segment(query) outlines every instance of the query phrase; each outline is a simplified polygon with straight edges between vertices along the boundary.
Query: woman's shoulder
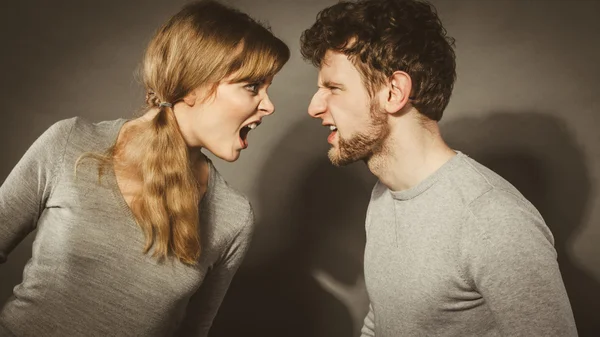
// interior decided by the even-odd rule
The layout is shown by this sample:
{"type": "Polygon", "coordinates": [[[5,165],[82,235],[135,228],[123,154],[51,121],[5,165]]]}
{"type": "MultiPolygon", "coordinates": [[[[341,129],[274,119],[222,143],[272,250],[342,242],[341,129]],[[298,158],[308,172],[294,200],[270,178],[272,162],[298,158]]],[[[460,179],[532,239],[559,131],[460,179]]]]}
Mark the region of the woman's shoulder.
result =
{"type": "Polygon", "coordinates": [[[242,193],[233,187],[224,179],[209,159],[209,178],[208,187],[203,204],[206,209],[222,228],[226,224],[228,224],[229,229],[235,232],[239,232],[244,227],[249,226],[253,226],[254,220],[254,215],[252,206],[248,198],[242,193]]]}
{"type": "Polygon", "coordinates": [[[212,199],[219,202],[220,207],[238,215],[248,215],[252,210],[251,204],[248,198],[242,193],[228,183],[209,159],[209,190],[206,192],[212,195],[212,199]]]}
{"type": "Polygon", "coordinates": [[[40,136],[38,140],[45,146],[52,148],[77,148],[82,146],[91,145],[96,146],[105,143],[102,140],[110,141],[111,135],[118,131],[118,126],[122,124],[122,120],[105,121],[96,123],[91,122],[85,118],[77,116],[56,121],[45,130],[40,136]]]}
{"type": "Polygon", "coordinates": [[[56,121],[46,129],[42,136],[46,143],[53,143],[61,140],[66,142],[71,148],[77,148],[81,147],[87,150],[99,150],[111,146],[115,140],[121,127],[126,120],[124,119],[107,120],[98,122],[93,122],[84,117],[77,116],[56,121]]]}
{"type": "Polygon", "coordinates": [[[72,137],[74,141],[87,141],[105,143],[103,142],[113,143],[122,126],[126,121],[126,119],[117,119],[94,122],[84,117],[75,117],[58,122],[72,125],[73,133],[72,137]]]}
{"type": "MultiPolygon", "coordinates": [[[[246,196],[228,184],[209,159],[209,178],[208,189],[201,203],[201,236],[204,242],[204,247],[211,251],[222,252],[225,247],[245,247],[251,242],[254,230],[254,213],[250,202],[246,196]]],[[[241,249],[238,253],[242,254],[246,249],[241,249]]]]}

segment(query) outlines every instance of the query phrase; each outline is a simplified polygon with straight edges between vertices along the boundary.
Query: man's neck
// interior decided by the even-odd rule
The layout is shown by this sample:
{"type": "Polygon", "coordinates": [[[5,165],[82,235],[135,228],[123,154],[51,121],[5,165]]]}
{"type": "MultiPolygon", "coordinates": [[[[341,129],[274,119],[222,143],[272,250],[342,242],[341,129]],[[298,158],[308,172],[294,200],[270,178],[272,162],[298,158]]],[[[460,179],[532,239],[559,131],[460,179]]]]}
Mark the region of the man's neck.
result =
{"type": "Polygon", "coordinates": [[[384,184],[393,191],[399,191],[408,189],[417,185],[435,172],[456,154],[444,141],[441,136],[437,122],[429,122],[424,126],[415,118],[404,118],[393,125],[389,136],[386,140],[382,150],[368,160],[367,164],[371,172],[384,184]]]}

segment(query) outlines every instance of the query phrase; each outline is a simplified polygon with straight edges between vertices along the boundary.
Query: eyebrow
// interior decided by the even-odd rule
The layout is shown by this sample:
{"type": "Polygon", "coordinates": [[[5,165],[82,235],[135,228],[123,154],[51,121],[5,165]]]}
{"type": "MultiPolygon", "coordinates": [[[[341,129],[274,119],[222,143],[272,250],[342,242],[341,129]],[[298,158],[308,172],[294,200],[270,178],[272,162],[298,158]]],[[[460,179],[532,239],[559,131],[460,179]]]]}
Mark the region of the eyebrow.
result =
{"type": "Polygon", "coordinates": [[[327,80],[328,81],[323,81],[322,86],[327,88],[336,87],[343,88],[343,85],[340,83],[335,82],[327,80]]]}

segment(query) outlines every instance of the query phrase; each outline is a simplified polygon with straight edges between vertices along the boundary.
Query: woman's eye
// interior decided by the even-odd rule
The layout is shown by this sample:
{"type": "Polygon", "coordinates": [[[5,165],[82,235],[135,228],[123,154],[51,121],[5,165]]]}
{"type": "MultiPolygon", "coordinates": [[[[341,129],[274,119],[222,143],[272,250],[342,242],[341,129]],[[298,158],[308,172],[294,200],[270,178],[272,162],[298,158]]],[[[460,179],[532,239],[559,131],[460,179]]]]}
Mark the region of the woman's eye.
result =
{"type": "Polygon", "coordinates": [[[257,94],[259,89],[260,85],[259,83],[250,83],[245,86],[246,89],[255,94],[257,94]]]}

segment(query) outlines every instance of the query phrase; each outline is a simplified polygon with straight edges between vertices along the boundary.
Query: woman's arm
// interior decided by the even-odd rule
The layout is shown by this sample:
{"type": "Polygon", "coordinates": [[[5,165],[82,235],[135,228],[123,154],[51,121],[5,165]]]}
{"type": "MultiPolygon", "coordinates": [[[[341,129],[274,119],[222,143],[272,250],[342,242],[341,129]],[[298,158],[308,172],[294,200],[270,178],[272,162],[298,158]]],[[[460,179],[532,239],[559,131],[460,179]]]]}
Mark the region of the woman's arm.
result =
{"type": "Polygon", "coordinates": [[[46,202],[52,191],[62,160],[74,119],[57,122],[48,129],[36,140],[17,164],[0,187],[0,263],[5,262],[9,253],[32,231],[36,228],[37,221],[43,210],[46,202]]]}

